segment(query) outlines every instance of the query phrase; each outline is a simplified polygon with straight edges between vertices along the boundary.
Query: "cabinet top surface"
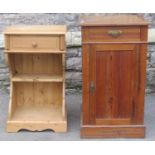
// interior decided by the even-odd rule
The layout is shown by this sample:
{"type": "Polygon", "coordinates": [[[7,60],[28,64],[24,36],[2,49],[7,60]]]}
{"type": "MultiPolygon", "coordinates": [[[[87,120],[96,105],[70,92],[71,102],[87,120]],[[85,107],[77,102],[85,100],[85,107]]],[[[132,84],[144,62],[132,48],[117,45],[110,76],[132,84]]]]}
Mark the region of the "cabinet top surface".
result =
{"type": "Polygon", "coordinates": [[[107,15],[101,16],[102,15],[98,16],[100,15],[96,16],[98,15],[94,16],[85,16],[81,17],[81,25],[84,26],[112,26],[110,25],[114,26],[125,25],[123,26],[127,25],[125,26],[131,25],[129,26],[136,25],[147,25],[149,24],[146,20],[142,19],[144,18],[139,16],[133,15],[109,15],[105,16],[107,15]]]}
{"type": "Polygon", "coordinates": [[[41,25],[35,25],[31,26],[11,26],[6,28],[4,32],[4,34],[64,34],[66,33],[67,29],[65,25],[43,25],[45,26],[41,25]]]}

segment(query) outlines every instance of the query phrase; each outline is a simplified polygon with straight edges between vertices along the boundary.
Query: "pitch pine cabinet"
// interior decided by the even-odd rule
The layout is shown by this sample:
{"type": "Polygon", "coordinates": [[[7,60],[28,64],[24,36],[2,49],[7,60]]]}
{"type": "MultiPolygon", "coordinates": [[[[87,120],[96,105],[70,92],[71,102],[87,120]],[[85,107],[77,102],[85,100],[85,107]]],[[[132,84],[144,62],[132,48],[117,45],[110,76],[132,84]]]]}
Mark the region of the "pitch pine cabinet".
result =
{"type": "Polygon", "coordinates": [[[147,43],[147,38],[148,24],[142,17],[121,15],[116,15],[112,16],[86,16],[81,19],[82,31],[82,53],[83,61],[82,59],[83,67],[82,65],[83,73],[83,95],[82,116],[81,137],[86,138],[117,138],[121,137],[128,138],[141,138],[145,136],[144,117],[144,105],[145,83],[146,65],[147,43]]]}
{"type": "Polygon", "coordinates": [[[66,49],[65,44],[65,40],[66,26],[61,25],[57,26],[21,26],[9,27],[4,31],[5,39],[5,53],[7,57],[10,71],[10,80],[11,84],[10,93],[10,99],[8,115],[7,128],[7,132],[16,132],[22,129],[26,129],[32,131],[39,131],[47,129],[55,130],[53,131],[58,132],[65,132],[67,129],[66,108],[65,103],[65,77],[64,73],[65,65],[65,51],[66,49]]]}

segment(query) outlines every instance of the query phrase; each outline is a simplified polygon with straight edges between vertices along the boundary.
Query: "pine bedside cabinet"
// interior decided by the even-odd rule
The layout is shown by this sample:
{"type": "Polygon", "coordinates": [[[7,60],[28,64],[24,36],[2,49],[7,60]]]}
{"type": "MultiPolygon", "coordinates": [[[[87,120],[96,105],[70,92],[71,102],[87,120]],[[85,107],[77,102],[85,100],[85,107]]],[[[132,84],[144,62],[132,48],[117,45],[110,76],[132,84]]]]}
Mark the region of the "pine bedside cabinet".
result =
{"type": "Polygon", "coordinates": [[[7,55],[10,72],[10,84],[11,82],[10,97],[9,110],[8,114],[7,129],[8,132],[16,132],[22,129],[26,129],[32,131],[41,131],[46,129],[50,129],[56,132],[66,132],[67,128],[66,110],[65,101],[65,51],[66,49],[65,44],[65,40],[66,26],[60,25],[56,26],[21,26],[9,27],[4,31],[5,39],[5,54],[7,55]]]}
{"type": "Polygon", "coordinates": [[[86,138],[141,138],[145,136],[144,115],[144,105],[145,87],[146,65],[147,41],[148,23],[141,17],[130,15],[112,15],[108,16],[85,16],[81,19],[82,31],[82,45],[83,67],[82,65],[83,73],[83,92],[82,115],[81,137],[86,138]]]}

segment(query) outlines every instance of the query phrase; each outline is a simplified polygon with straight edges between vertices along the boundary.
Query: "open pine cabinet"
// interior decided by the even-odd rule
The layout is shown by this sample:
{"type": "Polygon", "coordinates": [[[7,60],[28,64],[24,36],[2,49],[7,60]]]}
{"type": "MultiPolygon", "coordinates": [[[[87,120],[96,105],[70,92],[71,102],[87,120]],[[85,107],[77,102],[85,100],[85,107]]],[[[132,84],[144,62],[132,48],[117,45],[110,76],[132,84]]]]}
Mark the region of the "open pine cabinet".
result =
{"type": "Polygon", "coordinates": [[[32,131],[40,131],[50,129],[56,132],[66,132],[67,128],[66,106],[65,103],[65,52],[66,49],[65,44],[65,40],[66,26],[60,25],[55,26],[15,26],[9,27],[5,30],[4,34],[5,38],[5,53],[7,57],[10,73],[10,81],[11,85],[10,92],[10,98],[8,115],[7,128],[7,132],[16,132],[22,129],[26,129],[32,131]]]}

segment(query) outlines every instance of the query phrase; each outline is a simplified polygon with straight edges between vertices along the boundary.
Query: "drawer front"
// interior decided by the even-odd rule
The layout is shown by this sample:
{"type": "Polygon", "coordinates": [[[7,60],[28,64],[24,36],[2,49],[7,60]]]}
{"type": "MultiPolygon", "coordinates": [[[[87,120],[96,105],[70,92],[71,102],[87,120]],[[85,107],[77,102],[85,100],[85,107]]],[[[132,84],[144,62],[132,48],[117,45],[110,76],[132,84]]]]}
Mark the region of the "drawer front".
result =
{"type": "Polygon", "coordinates": [[[86,29],[87,34],[86,32],[85,34],[86,34],[84,38],[83,37],[83,41],[87,41],[100,42],[102,41],[107,42],[123,42],[136,41],[140,41],[140,27],[93,27],[86,29]]]}
{"type": "Polygon", "coordinates": [[[20,35],[16,35],[14,36],[10,36],[10,50],[23,50],[21,49],[26,50],[59,50],[60,48],[61,40],[60,42],[60,37],[58,36],[34,36],[24,35],[26,36],[20,35]]]}

